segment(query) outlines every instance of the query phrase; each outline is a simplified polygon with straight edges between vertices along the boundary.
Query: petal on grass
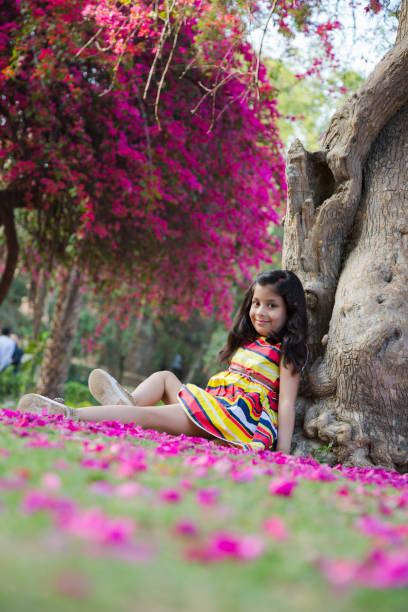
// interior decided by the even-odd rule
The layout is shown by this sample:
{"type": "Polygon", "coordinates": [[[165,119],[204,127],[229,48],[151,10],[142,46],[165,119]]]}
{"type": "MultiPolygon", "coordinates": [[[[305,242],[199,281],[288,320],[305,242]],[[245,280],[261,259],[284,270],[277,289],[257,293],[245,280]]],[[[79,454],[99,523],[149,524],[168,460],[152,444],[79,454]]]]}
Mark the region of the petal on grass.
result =
{"type": "Polygon", "coordinates": [[[125,499],[129,499],[138,495],[143,492],[143,486],[139,483],[130,481],[119,484],[116,488],[114,492],[116,496],[125,499]]]}
{"type": "Polygon", "coordinates": [[[277,495],[289,497],[293,495],[293,491],[298,484],[298,482],[294,480],[285,478],[278,478],[271,481],[269,485],[269,492],[274,495],[277,495]]]}
{"type": "Polygon", "coordinates": [[[44,473],[41,478],[41,484],[42,486],[50,491],[59,491],[61,487],[61,482],[60,478],[57,474],[50,472],[48,473],[44,473]]]}
{"type": "Polygon", "coordinates": [[[105,480],[98,480],[93,482],[89,485],[89,489],[92,493],[103,496],[107,496],[107,497],[111,496],[114,491],[115,487],[109,482],[105,480]]]}
{"type": "Polygon", "coordinates": [[[198,545],[188,548],[186,552],[188,558],[209,563],[232,559],[247,561],[255,560],[264,553],[265,546],[263,541],[258,535],[242,535],[225,532],[214,532],[202,546],[198,545]]]}
{"type": "Polygon", "coordinates": [[[199,534],[199,530],[196,524],[193,520],[187,519],[182,519],[176,523],[173,527],[173,532],[178,535],[185,536],[196,536],[199,534]]]}
{"type": "Polygon", "coordinates": [[[178,490],[169,488],[164,488],[166,489],[162,489],[159,493],[159,498],[163,501],[169,503],[179,503],[181,500],[182,496],[180,492],[178,490]]]}
{"type": "Polygon", "coordinates": [[[289,537],[289,533],[283,520],[278,516],[274,516],[267,519],[263,524],[263,528],[266,533],[270,536],[276,540],[280,540],[281,541],[285,540],[289,537]]]}
{"type": "Polygon", "coordinates": [[[358,530],[366,535],[378,537],[384,539],[392,544],[397,545],[401,543],[402,539],[400,534],[398,531],[398,526],[388,524],[375,516],[368,515],[357,518],[356,522],[356,526],[358,530]]]}
{"type": "Polygon", "coordinates": [[[209,506],[214,505],[220,496],[221,490],[217,487],[208,487],[197,490],[196,497],[198,503],[203,506],[209,506]]]}
{"type": "Polygon", "coordinates": [[[116,517],[112,518],[108,516],[99,508],[90,508],[85,510],[78,510],[72,513],[58,522],[60,528],[65,532],[80,538],[94,542],[104,546],[119,546],[129,544],[135,532],[135,525],[133,520],[129,517],[116,517]]]}

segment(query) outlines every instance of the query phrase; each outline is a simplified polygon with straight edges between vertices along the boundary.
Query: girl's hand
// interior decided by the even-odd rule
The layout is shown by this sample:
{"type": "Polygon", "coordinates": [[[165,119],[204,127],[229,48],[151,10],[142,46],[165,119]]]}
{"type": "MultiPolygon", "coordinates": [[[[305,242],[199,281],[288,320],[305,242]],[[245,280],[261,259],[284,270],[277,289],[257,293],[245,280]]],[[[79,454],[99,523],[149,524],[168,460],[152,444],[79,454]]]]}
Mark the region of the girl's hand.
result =
{"type": "Polygon", "coordinates": [[[278,431],[277,450],[289,454],[290,450],[294,427],[295,417],[295,405],[300,379],[300,373],[293,373],[291,365],[284,366],[281,357],[280,368],[280,381],[279,394],[278,417],[278,431]]]}

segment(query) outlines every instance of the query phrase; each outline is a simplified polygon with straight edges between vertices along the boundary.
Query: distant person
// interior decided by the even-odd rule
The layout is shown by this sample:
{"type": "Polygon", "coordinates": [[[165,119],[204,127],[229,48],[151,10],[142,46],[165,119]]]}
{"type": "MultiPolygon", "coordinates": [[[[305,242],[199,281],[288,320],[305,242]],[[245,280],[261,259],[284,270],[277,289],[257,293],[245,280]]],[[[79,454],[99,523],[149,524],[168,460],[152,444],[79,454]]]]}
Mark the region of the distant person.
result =
{"type": "Polygon", "coordinates": [[[2,332],[0,336],[0,373],[7,367],[12,364],[13,354],[16,347],[16,343],[11,336],[11,329],[8,327],[3,327],[2,332]]]}
{"type": "Polygon", "coordinates": [[[182,364],[182,358],[180,354],[176,354],[170,366],[170,370],[180,379],[181,379],[183,371],[182,364]]]}
{"type": "Polygon", "coordinates": [[[19,335],[15,333],[11,333],[10,336],[15,343],[15,348],[12,357],[11,365],[13,365],[14,369],[14,373],[17,373],[19,371],[19,367],[21,362],[22,356],[24,352],[20,345],[20,337],[19,335]]]}

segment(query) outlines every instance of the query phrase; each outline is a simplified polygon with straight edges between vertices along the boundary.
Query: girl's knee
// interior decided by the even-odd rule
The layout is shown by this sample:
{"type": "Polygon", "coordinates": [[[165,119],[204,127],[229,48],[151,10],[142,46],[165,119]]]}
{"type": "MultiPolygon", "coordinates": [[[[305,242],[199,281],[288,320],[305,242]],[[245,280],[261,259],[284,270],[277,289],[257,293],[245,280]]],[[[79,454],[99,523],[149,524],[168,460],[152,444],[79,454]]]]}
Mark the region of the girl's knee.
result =
{"type": "Polygon", "coordinates": [[[159,372],[158,372],[164,379],[169,380],[177,380],[177,376],[172,372],[168,370],[163,370],[159,372]]]}

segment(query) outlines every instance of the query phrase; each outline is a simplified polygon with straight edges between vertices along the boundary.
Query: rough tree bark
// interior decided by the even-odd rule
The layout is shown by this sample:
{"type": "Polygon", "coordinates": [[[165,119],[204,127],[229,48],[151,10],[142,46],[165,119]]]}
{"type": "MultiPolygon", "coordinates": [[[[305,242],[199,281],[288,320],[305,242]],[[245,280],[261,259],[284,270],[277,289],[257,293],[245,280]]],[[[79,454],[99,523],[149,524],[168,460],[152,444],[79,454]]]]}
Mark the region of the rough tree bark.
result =
{"type": "Polygon", "coordinates": [[[72,354],[73,344],[79,316],[81,303],[80,282],[80,274],[77,268],[73,268],[70,272],[66,272],[60,286],[56,302],[51,329],[51,334],[46,344],[44,357],[41,367],[36,392],[52,398],[62,396],[64,384],[67,378],[72,354]]]}
{"type": "MultiPolygon", "coordinates": [[[[41,269],[38,273],[38,279],[36,280],[32,279],[30,288],[29,299],[33,313],[32,318],[32,336],[35,341],[39,339],[41,324],[43,319],[49,288],[49,278],[45,270],[41,269]]],[[[52,267],[52,258],[49,264],[50,270],[52,267]]]]}
{"type": "Polygon", "coordinates": [[[300,454],[329,442],[333,442],[333,459],[360,466],[380,465],[404,471],[408,469],[408,321],[406,306],[408,295],[408,52],[407,0],[403,0],[396,45],[382,60],[357,93],[350,97],[332,119],[319,152],[307,152],[297,140],[289,150],[287,163],[288,199],[284,228],[283,266],[297,273],[305,286],[310,327],[311,363],[303,381],[297,406],[299,426],[294,435],[295,453],[300,454]]]}
{"type": "Polygon", "coordinates": [[[15,270],[17,265],[19,249],[14,217],[14,208],[20,204],[16,195],[5,190],[0,190],[0,227],[3,226],[5,237],[7,253],[5,260],[3,273],[0,282],[0,304],[4,301],[14,277],[15,270]]]}

